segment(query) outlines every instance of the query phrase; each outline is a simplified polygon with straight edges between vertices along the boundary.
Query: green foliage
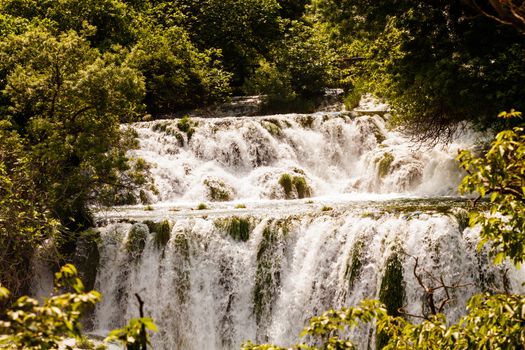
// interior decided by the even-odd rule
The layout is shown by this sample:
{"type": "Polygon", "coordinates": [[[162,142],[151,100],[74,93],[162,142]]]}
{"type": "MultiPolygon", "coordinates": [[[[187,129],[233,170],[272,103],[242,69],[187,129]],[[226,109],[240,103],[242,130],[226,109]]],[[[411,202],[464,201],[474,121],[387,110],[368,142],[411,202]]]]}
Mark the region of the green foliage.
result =
{"type": "Polygon", "coordinates": [[[190,40],[188,33],[180,27],[163,28],[157,27],[144,32],[129,54],[127,61],[130,66],[140,70],[146,79],[146,103],[148,111],[154,115],[174,113],[178,110],[204,105],[223,100],[229,93],[229,83],[230,75],[223,71],[219,60],[220,56],[216,51],[211,50],[199,51],[190,40]]]}
{"type": "Polygon", "coordinates": [[[387,1],[313,0],[313,8],[316,18],[327,26],[331,34],[331,40],[339,52],[342,72],[350,87],[359,82],[364,82],[365,90],[385,98],[393,108],[394,123],[403,127],[421,140],[444,138],[450,137],[458,122],[466,120],[472,121],[480,127],[502,127],[494,117],[501,110],[508,107],[521,108],[525,97],[525,90],[518,88],[525,75],[525,60],[522,54],[525,46],[520,33],[481,15],[468,2],[417,2],[404,0],[394,3],[387,1]]]}
{"type": "Polygon", "coordinates": [[[346,108],[346,110],[352,110],[359,106],[360,101],[363,93],[362,87],[354,86],[349,93],[348,92],[344,99],[344,104],[346,108]]]}
{"type": "MultiPolygon", "coordinates": [[[[80,322],[82,313],[100,300],[100,295],[97,291],[84,292],[84,287],[77,275],[77,271],[73,265],[65,265],[60,271],[55,274],[55,284],[56,290],[71,289],[72,291],[45,299],[41,305],[37,300],[24,296],[18,299],[11,308],[6,310],[5,316],[0,323],[0,348],[34,349],[36,350],[57,349],[61,341],[68,337],[81,338],[80,322]]],[[[3,287],[3,297],[7,294],[3,287]]]]}
{"type": "MultiPolygon", "coordinates": [[[[295,103],[295,107],[300,107],[305,101],[324,94],[324,88],[331,85],[333,73],[335,66],[335,53],[328,45],[328,37],[322,36],[324,32],[315,28],[311,25],[301,21],[282,21],[281,26],[283,38],[273,46],[269,56],[270,60],[261,60],[252,78],[246,82],[245,89],[248,93],[269,94],[267,103],[270,107],[275,104],[295,103]]],[[[310,105],[305,107],[314,107],[310,105]]]]}
{"type": "Polygon", "coordinates": [[[58,232],[59,224],[52,216],[46,204],[47,200],[44,193],[40,192],[33,178],[40,176],[32,164],[28,155],[24,152],[23,141],[15,131],[9,131],[11,123],[0,120],[0,245],[3,249],[0,249],[0,280],[12,293],[14,298],[28,292],[30,279],[30,262],[33,257],[35,247],[41,246],[47,239],[56,237],[58,232]]]}
{"type": "Polygon", "coordinates": [[[128,324],[124,328],[111,331],[105,340],[106,342],[117,341],[124,346],[125,346],[127,350],[145,350],[150,343],[149,340],[149,336],[146,330],[157,332],[157,327],[151,318],[142,317],[137,319],[131,319],[128,324]]]}
{"type": "Polygon", "coordinates": [[[334,209],[331,207],[326,205],[322,207],[321,210],[323,212],[333,211],[332,210],[334,209]]]}
{"type": "Polygon", "coordinates": [[[130,10],[124,1],[116,0],[68,0],[60,1],[24,0],[5,0],[0,5],[0,12],[16,17],[32,21],[46,22],[47,26],[62,33],[72,30],[79,32],[86,31],[90,42],[95,46],[106,49],[115,44],[125,45],[130,43],[134,37],[134,30],[130,10]]]}
{"type": "MultiPolygon", "coordinates": [[[[480,211],[472,213],[470,219],[470,225],[479,225],[481,229],[481,235],[480,246],[487,244],[494,256],[496,263],[500,263],[505,257],[509,257],[516,265],[520,265],[525,258],[525,128],[522,122],[520,126],[499,133],[492,142],[488,151],[481,157],[476,157],[467,151],[463,151],[458,157],[462,167],[469,173],[463,180],[459,190],[465,193],[477,193],[481,197],[490,196],[490,212],[480,211]]],[[[509,113],[501,113],[500,117],[505,118],[512,117],[521,118],[521,113],[513,111],[509,113]]]]}
{"type": "MultiPolygon", "coordinates": [[[[321,316],[312,318],[308,327],[302,332],[300,336],[308,336],[315,340],[318,345],[313,347],[303,343],[292,346],[291,349],[307,349],[311,350],[330,349],[356,349],[355,345],[347,338],[345,331],[361,324],[368,324],[374,321],[379,331],[385,333],[388,337],[388,342],[383,349],[494,349],[517,349],[522,346],[525,335],[525,316],[523,312],[525,305],[525,297],[516,295],[477,295],[470,300],[468,306],[470,313],[461,319],[457,324],[447,325],[444,316],[440,315],[424,321],[420,324],[412,324],[402,318],[389,315],[383,305],[377,301],[363,301],[359,307],[351,308],[344,308],[338,311],[331,310],[326,312],[321,316]]],[[[271,345],[255,345],[250,342],[243,344],[243,350],[284,349],[280,347],[271,345]]]]}
{"type": "Polygon", "coordinates": [[[171,3],[181,9],[184,16],[184,27],[189,29],[191,38],[200,49],[216,48],[221,50],[224,66],[228,72],[233,73],[233,86],[240,87],[250,72],[252,65],[258,61],[261,56],[267,53],[272,43],[279,38],[278,13],[280,4],[275,0],[247,0],[243,1],[233,0],[176,0],[171,3]]]}
{"type": "Polygon", "coordinates": [[[97,200],[97,194],[102,185],[120,186],[120,174],[128,169],[126,151],[132,144],[132,135],[119,130],[119,122],[134,119],[139,109],[143,91],[143,81],[136,71],[127,66],[105,61],[96,49],[91,49],[86,39],[73,32],[64,33],[57,37],[45,29],[38,27],[23,34],[5,37],[0,40],[0,76],[4,77],[0,82],[3,92],[2,97],[6,102],[0,109],[0,119],[11,121],[11,130],[18,132],[24,140],[24,148],[35,170],[40,173],[37,189],[46,193],[48,205],[68,228],[77,229],[91,225],[91,217],[87,205],[97,200]]]}

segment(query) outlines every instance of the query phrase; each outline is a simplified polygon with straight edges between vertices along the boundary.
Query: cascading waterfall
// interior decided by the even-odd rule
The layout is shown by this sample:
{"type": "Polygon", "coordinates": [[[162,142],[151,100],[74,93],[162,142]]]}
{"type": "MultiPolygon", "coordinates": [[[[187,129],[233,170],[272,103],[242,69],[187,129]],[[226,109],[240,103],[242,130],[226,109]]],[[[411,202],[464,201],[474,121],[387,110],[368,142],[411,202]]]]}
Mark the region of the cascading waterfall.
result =
{"type": "MultiPolygon", "coordinates": [[[[286,199],[287,195],[279,184],[279,178],[284,174],[304,179],[313,196],[330,196],[339,197],[343,194],[393,193],[409,195],[453,195],[462,176],[454,159],[457,151],[466,144],[456,143],[446,147],[422,149],[394,132],[389,132],[385,126],[385,116],[337,112],[305,115],[279,115],[275,116],[207,119],[195,119],[194,133],[181,131],[178,120],[155,121],[133,125],[141,140],[141,148],[133,154],[153,164],[152,171],[158,191],[146,194],[154,202],[178,202],[246,200],[286,199]]],[[[287,198],[302,197],[297,191],[292,191],[287,198]]]]}
{"type": "MultiPolygon", "coordinates": [[[[141,146],[130,154],[150,163],[155,188],[136,196],[153,206],[133,205],[98,212],[100,234],[99,251],[100,257],[95,286],[104,296],[93,315],[95,333],[123,326],[128,319],[139,316],[133,293],[139,293],[144,300],[146,314],[154,319],[160,331],[153,336],[154,349],[238,349],[245,340],[292,345],[310,317],[329,309],[356,305],[365,298],[389,297],[384,285],[395,283],[407,313],[418,315],[424,314],[423,291],[414,274],[414,257],[418,257],[420,270],[445,279],[446,284],[460,283],[463,287],[452,290],[453,301],[445,307],[445,313],[453,322],[463,314],[468,297],[481,291],[502,290],[524,292],[525,272],[506,265],[494,267],[485,252],[477,252],[477,231],[467,227],[466,201],[455,198],[457,185],[463,176],[454,159],[458,150],[473,144],[474,138],[463,135],[459,142],[431,148],[418,147],[385,126],[388,113],[333,112],[233,118],[153,121],[134,124],[141,146]],[[210,209],[194,210],[198,202],[207,202],[210,209]],[[388,267],[394,260],[400,263],[396,269],[388,267]]],[[[373,329],[360,329],[353,335],[361,349],[374,348],[373,329]]],[[[425,283],[434,284],[425,274],[425,283]]]]}

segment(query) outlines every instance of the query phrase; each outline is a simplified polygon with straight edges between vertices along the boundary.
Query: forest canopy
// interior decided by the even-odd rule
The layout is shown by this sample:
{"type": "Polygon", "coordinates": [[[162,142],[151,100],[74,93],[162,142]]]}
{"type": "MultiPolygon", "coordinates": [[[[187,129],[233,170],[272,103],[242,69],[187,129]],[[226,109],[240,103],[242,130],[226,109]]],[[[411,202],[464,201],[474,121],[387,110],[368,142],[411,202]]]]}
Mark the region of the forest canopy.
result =
{"type": "Polygon", "coordinates": [[[136,136],[125,124],[169,115],[226,101],[234,94],[263,94],[276,103],[314,100],[323,95],[326,88],[342,88],[347,96],[348,108],[352,108],[362,93],[371,93],[389,103],[393,114],[392,122],[419,140],[446,138],[465,122],[479,129],[504,130],[516,125],[515,119],[496,119],[501,110],[525,110],[525,41],[512,7],[493,7],[493,1],[450,1],[260,0],[171,0],[0,0],[0,246],[7,247],[0,255],[2,265],[12,268],[0,270],[0,278],[15,297],[27,291],[29,259],[52,236],[59,253],[57,260],[63,263],[74,250],[81,233],[93,225],[91,206],[141,202],[139,188],[148,184],[148,166],[142,159],[131,159],[128,151],[137,146],[136,136]]]}

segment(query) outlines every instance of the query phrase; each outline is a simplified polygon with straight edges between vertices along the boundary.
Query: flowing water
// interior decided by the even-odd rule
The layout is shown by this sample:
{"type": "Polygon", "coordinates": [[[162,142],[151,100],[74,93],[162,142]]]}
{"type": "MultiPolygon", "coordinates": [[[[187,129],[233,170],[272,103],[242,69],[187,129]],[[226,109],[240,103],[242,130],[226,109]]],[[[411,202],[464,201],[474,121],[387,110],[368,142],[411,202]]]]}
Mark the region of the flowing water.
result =
{"type": "MultiPolygon", "coordinates": [[[[464,285],[451,291],[452,301],[443,309],[452,322],[464,313],[468,297],[482,291],[508,290],[523,292],[524,271],[492,266],[485,253],[476,251],[477,232],[467,227],[466,201],[457,197],[456,189],[463,175],[454,159],[459,149],[472,146],[476,138],[464,135],[448,146],[419,147],[397,133],[386,129],[387,112],[323,112],[306,115],[296,114],[255,117],[195,119],[184,125],[178,119],[138,123],[132,126],[139,135],[140,147],[131,154],[149,162],[155,187],[139,195],[152,206],[137,205],[114,208],[98,212],[101,240],[98,246],[100,256],[95,287],[105,296],[94,312],[94,330],[100,332],[123,326],[128,319],[139,316],[134,293],[139,293],[145,301],[145,313],[154,319],[160,330],[153,337],[154,349],[238,349],[245,340],[277,343],[284,346],[293,344],[310,317],[329,309],[356,305],[364,298],[390,297],[384,287],[389,283],[402,292],[402,303],[407,313],[421,315],[428,311],[423,306],[423,291],[413,272],[415,257],[419,258],[419,272],[428,286],[437,284],[430,276],[443,277],[446,283],[464,285]],[[207,209],[197,210],[198,203],[206,203],[207,209]]],[[[373,329],[362,329],[353,334],[361,349],[374,348],[373,329]]],[[[437,293],[437,301],[446,296],[437,293]]]]}

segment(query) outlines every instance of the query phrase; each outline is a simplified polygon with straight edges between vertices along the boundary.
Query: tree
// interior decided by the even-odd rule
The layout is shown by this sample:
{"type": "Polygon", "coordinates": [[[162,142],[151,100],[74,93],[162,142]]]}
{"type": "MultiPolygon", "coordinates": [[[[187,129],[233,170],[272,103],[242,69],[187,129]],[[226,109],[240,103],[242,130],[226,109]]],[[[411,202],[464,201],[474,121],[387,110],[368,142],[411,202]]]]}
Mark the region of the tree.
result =
{"type": "Polygon", "coordinates": [[[132,49],[127,59],[129,65],[141,71],[146,79],[146,96],[145,100],[148,111],[154,115],[175,113],[174,112],[224,100],[230,93],[229,85],[230,75],[223,70],[219,60],[220,56],[219,52],[212,50],[199,52],[191,42],[187,32],[181,27],[164,28],[159,26],[144,31],[138,42],[132,49]]]}
{"type": "MultiPolygon", "coordinates": [[[[490,195],[490,212],[479,211],[471,214],[470,226],[479,225],[481,229],[480,234],[481,238],[480,245],[488,244],[497,264],[506,257],[510,258],[516,265],[520,265],[525,259],[525,127],[523,123],[512,129],[499,133],[491,144],[489,149],[483,157],[475,157],[469,151],[464,151],[457,157],[468,174],[463,180],[460,190],[467,193],[473,192],[478,193],[480,198],[490,195]]],[[[502,112],[499,117],[521,119],[521,112],[510,111],[510,113],[502,112]]]]}
{"type": "Polygon", "coordinates": [[[279,5],[277,0],[206,0],[202,1],[190,0],[175,0],[170,2],[174,6],[180,8],[184,16],[184,26],[190,34],[192,40],[200,50],[211,49],[220,49],[222,54],[224,67],[229,72],[233,73],[232,85],[238,89],[242,85],[246,77],[250,75],[253,65],[257,63],[259,58],[267,53],[272,43],[280,38],[278,19],[279,5]]]}
{"type": "Polygon", "coordinates": [[[46,207],[68,228],[74,231],[88,227],[92,224],[88,207],[97,197],[97,189],[106,184],[119,186],[119,175],[129,169],[126,152],[133,144],[132,136],[120,130],[120,122],[132,120],[141,112],[142,107],[140,103],[144,92],[144,81],[136,70],[120,63],[111,55],[101,55],[96,49],[92,49],[86,39],[74,32],[63,33],[56,37],[44,27],[37,27],[19,35],[10,35],[0,40],[0,85],[3,103],[0,112],[0,119],[10,123],[9,130],[17,133],[23,141],[24,151],[39,176],[34,178],[36,189],[46,194],[46,207]]]}
{"type": "Polygon", "coordinates": [[[493,19],[502,24],[509,25],[514,27],[523,33],[525,30],[525,2],[512,0],[494,0],[490,1],[468,0],[467,3],[481,13],[490,18],[493,19]]]}
{"type": "Polygon", "coordinates": [[[110,48],[112,44],[129,45],[134,39],[133,17],[134,13],[122,0],[73,0],[55,1],[33,0],[6,0],[0,3],[0,9],[5,15],[43,23],[50,29],[62,33],[72,30],[80,32],[90,25],[96,29],[89,32],[87,38],[94,46],[105,50],[110,48]]]}
{"type": "Polygon", "coordinates": [[[460,123],[466,119],[481,128],[493,127],[504,128],[494,117],[500,111],[510,106],[517,109],[521,109],[525,98],[525,90],[520,82],[525,76],[525,45],[521,35],[509,26],[502,26],[488,18],[479,15],[477,11],[460,0],[424,1],[345,1],[317,0],[314,7],[321,21],[325,21],[332,26],[335,40],[346,44],[346,54],[342,53],[344,58],[362,58],[347,61],[351,81],[364,81],[368,91],[388,100],[392,107],[394,116],[393,122],[420,140],[424,140],[450,137],[460,123]],[[394,32],[402,33],[395,42],[385,39],[394,32]],[[385,49],[394,53],[394,58],[384,55],[385,49]],[[376,73],[377,67],[381,67],[380,74],[376,73]]]}
{"type": "Polygon", "coordinates": [[[0,121],[0,245],[3,249],[0,249],[0,282],[16,296],[28,293],[31,275],[30,270],[30,263],[36,247],[40,246],[46,239],[55,237],[59,226],[57,221],[53,219],[51,213],[45,210],[45,195],[37,189],[33,179],[37,176],[29,158],[24,153],[23,142],[17,133],[13,131],[9,131],[10,125],[8,121],[0,121]]]}

